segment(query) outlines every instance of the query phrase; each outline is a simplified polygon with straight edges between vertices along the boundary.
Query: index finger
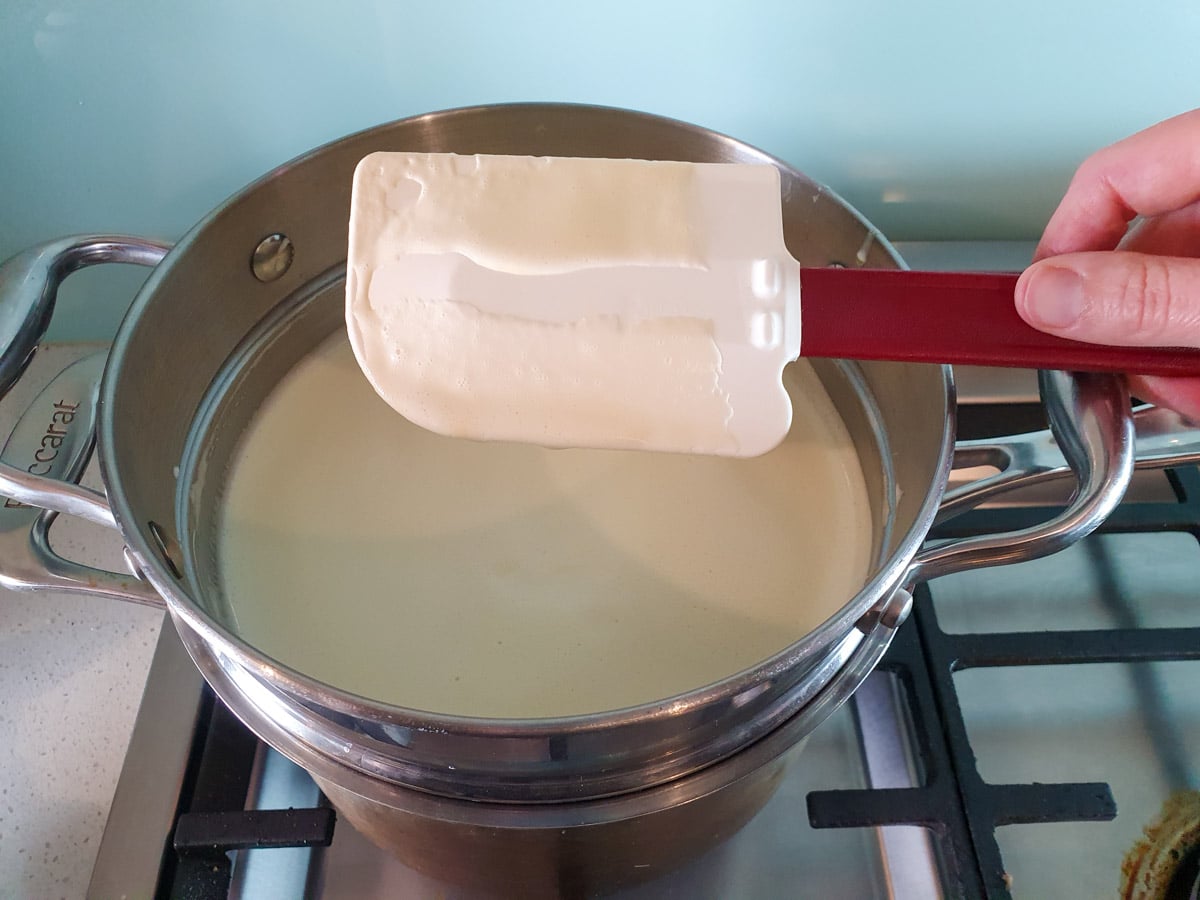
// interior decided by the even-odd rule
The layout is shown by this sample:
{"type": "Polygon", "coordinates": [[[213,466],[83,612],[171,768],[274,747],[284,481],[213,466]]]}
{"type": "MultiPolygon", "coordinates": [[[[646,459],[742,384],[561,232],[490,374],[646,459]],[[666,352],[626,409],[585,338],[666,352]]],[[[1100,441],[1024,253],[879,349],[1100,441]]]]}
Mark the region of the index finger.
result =
{"type": "Polygon", "coordinates": [[[1114,249],[1124,234],[1130,221],[1137,216],[1154,216],[1180,209],[1200,199],[1200,110],[1193,110],[1154,125],[1095,153],[1080,166],[1060,204],[1048,223],[1034,259],[1070,252],[1114,249]]]}

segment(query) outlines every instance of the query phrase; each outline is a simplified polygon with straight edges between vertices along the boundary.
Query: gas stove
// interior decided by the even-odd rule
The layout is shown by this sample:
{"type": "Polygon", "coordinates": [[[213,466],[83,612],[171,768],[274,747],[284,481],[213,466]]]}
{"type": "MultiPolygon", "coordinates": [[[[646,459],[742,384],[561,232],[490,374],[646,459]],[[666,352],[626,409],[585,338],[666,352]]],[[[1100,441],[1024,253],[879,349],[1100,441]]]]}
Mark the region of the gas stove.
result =
{"type": "MultiPolygon", "coordinates": [[[[1200,703],[1193,686],[1200,671],[1200,471],[1192,468],[1139,473],[1128,498],[1097,534],[1048,559],[948,576],[918,587],[913,610],[881,665],[850,701],[791,754],[784,782],[765,808],[742,831],[683,869],[612,895],[625,898],[892,897],[898,898],[1189,897],[1200,883],[1200,703]]],[[[209,692],[169,627],[160,638],[87,895],[91,897],[476,897],[403,866],[336,818],[307,774],[254,738],[209,692]]],[[[1031,373],[960,372],[961,437],[981,437],[1041,427],[1031,373]]],[[[1063,484],[1051,484],[1008,497],[938,526],[933,539],[1024,527],[1048,518],[1067,498],[1063,484]]],[[[961,252],[944,261],[941,246],[901,248],[913,264],[965,266],[961,252]]],[[[592,895],[561,872],[559,896],[592,895]]]]}

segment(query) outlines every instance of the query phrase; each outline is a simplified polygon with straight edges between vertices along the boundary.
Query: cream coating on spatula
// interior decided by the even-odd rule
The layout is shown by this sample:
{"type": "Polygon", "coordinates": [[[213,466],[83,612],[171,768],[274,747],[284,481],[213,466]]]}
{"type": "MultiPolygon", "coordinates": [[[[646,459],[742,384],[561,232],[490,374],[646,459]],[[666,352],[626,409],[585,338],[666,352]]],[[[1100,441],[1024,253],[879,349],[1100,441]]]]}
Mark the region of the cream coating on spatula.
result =
{"type": "Polygon", "coordinates": [[[410,421],[444,435],[565,447],[632,448],[728,455],[758,455],[776,445],[787,432],[792,408],[779,378],[783,365],[799,353],[798,311],[787,299],[798,291],[782,235],[778,173],[773,166],[442,154],[376,153],[364,158],[356,169],[350,223],[346,318],[354,355],[377,393],[410,421]]]}

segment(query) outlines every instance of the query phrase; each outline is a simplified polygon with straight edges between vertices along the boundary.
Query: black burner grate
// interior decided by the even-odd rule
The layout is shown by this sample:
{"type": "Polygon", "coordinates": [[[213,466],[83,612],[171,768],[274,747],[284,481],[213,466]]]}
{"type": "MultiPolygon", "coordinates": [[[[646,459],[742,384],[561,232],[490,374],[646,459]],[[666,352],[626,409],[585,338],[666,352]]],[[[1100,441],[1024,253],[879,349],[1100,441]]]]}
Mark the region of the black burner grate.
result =
{"type": "MultiPolygon", "coordinates": [[[[989,785],[979,774],[955,688],[954,673],[969,668],[1190,660],[1200,659],[1200,628],[1140,628],[1110,576],[1101,587],[1102,600],[1122,627],[1084,631],[952,634],[940,629],[929,585],[918,588],[911,619],[901,628],[880,669],[894,673],[906,696],[912,720],[914,750],[926,774],[925,785],[909,788],[822,791],[809,794],[809,818],[814,827],[922,825],[934,834],[950,895],[974,898],[1010,898],[1009,881],[994,832],[1000,824],[1109,820],[1116,815],[1116,806],[1106,783],[989,785]]],[[[1179,531],[1200,534],[1200,470],[1190,468],[1167,473],[1179,503],[1126,503],[1099,530],[1103,533],[1179,531]]],[[[941,526],[933,537],[955,537],[1031,526],[1052,516],[1054,509],[1012,507],[971,512],[941,526]]],[[[1169,731],[1155,741],[1168,776],[1175,782],[1191,781],[1185,755],[1169,731]]],[[[1135,683],[1143,700],[1148,729],[1156,730],[1155,690],[1135,683]]],[[[1152,676],[1133,668],[1134,680],[1152,676]]]]}
{"type": "Polygon", "coordinates": [[[233,851],[252,848],[269,848],[327,846],[332,842],[335,812],[324,804],[313,809],[256,811],[243,809],[250,790],[259,742],[213,694],[208,686],[193,747],[193,755],[185,778],[171,843],[174,853],[166,854],[157,897],[172,900],[218,900],[229,896],[233,870],[233,851]]]}

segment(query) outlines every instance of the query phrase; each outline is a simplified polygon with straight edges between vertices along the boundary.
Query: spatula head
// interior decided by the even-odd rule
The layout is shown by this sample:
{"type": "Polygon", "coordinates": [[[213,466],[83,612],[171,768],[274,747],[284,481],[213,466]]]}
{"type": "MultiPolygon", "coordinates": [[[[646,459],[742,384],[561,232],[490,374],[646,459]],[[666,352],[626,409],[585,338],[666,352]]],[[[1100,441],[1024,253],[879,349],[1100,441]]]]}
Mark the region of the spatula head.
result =
{"type": "Polygon", "coordinates": [[[529,442],[558,447],[607,447],[752,456],[782,441],[790,423],[791,405],[780,378],[783,365],[799,353],[798,272],[783,243],[778,171],[773,166],[532,157],[377,152],[363,159],[356,170],[350,224],[346,317],[351,344],[365,374],[387,403],[416,424],[450,436],[529,442]]]}

